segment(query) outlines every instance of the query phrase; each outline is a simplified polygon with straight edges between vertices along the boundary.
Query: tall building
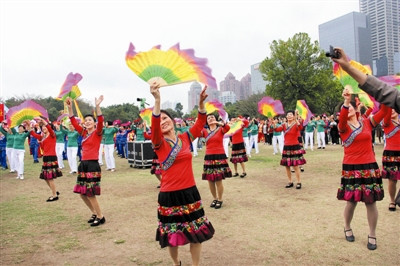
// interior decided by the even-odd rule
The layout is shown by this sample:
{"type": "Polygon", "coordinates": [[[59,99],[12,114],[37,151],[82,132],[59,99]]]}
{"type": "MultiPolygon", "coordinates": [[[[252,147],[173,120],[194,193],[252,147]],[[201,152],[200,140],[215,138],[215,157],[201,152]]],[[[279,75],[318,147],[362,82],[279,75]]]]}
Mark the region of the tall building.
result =
{"type": "Polygon", "coordinates": [[[252,94],[252,90],[251,86],[252,78],[250,74],[248,73],[247,75],[243,77],[240,81],[240,86],[239,98],[242,100],[246,99],[252,94]]]}
{"type": "Polygon", "coordinates": [[[259,71],[260,63],[256,63],[256,64],[251,65],[251,86],[252,92],[253,94],[264,93],[266,90],[266,86],[268,83],[268,82],[264,80],[261,72],[259,71]]]}
{"type": "Polygon", "coordinates": [[[224,105],[229,102],[231,103],[235,103],[236,101],[236,96],[234,92],[230,91],[222,91],[221,93],[220,91],[219,101],[224,105]]]}
{"type": "Polygon", "coordinates": [[[368,15],[370,19],[371,36],[372,54],[372,58],[376,67],[376,71],[375,75],[380,76],[389,75],[393,75],[400,72],[400,48],[400,44],[399,40],[400,36],[400,0],[360,0],[360,12],[368,15]]]}
{"type": "Polygon", "coordinates": [[[220,93],[227,91],[233,92],[236,96],[236,100],[238,101],[247,99],[251,94],[251,76],[248,74],[244,77],[240,81],[236,80],[235,76],[230,72],[229,72],[223,81],[220,82],[220,93]]]}
{"type": "Polygon", "coordinates": [[[202,85],[201,84],[197,82],[193,82],[190,87],[190,89],[188,92],[188,112],[190,112],[199,102],[199,97],[202,89],[202,85]]]}
{"type": "Polygon", "coordinates": [[[367,15],[357,12],[352,12],[350,13],[319,25],[319,38],[320,48],[328,52],[330,45],[343,48],[348,56],[355,61],[372,66],[371,41],[371,34],[367,15]]]}

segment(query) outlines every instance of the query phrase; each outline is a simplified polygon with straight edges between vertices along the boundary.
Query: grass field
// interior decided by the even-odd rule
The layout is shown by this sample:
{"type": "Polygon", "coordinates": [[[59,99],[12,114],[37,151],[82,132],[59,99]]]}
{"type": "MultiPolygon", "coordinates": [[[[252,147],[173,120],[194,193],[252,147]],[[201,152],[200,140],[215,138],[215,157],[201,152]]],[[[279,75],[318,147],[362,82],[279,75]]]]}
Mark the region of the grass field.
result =
{"type": "MultiPolygon", "coordinates": [[[[201,265],[400,265],[400,208],[395,212],[388,212],[389,195],[377,203],[379,214],[377,233],[378,250],[372,251],[367,250],[368,226],[365,207],[362,203],[357,206],[352,226],[357,241],[350,243],[345,240],[343,230],[343,210],[346,202],[336,200],[336,193],[340,182],[342,147],[329,145],[326,150],[308,151],[305,157],[307,161],[302,178],[303,189],[284,189],[287,180],[285,170],[279,165],[280,157],[272,155],[272,147],[260,144],[260,153],[252,156],[246,164],[247,178],[226,178],[223,208],[217,210],[208,207],[212,199],[207,182],[201,180],[201,175],[204,151],[199,151],[199,156],[193,159],[196,182],[204,203],[206,214],[216,230],[214,237],[203,244],[201,265]]],[[[52,194],[44,181],[39,179],[41,164],[33,164],[33,158],[26,153],[25,166],[25,180],[15,180],[16,175],[1,170],[0,226],[1,234],[0,265],[172,265],[167,249],[161,249],[155,239],[157,220],[157,179],[149,173],[149,169],[134,169],[123,159],[117,158],[117,172],[102,172],[102,195],[98,198],[107,222],[95,229],[86,223],[91,214],[78,195],[71,192],[77,177],[69,174],[68,163],[63,176],[55,180],[57,189],[61,193],[59,201],[49,203],[45,200],[52,194]]],[[[191,265],[189,246],[180,247],[180,258],[183,265],[191,265]]],[[[380,165],[383,145],[376,145],[377,160],[380,165]]],[[[383,186],[387,190],[387,180],[383,186]]]]}

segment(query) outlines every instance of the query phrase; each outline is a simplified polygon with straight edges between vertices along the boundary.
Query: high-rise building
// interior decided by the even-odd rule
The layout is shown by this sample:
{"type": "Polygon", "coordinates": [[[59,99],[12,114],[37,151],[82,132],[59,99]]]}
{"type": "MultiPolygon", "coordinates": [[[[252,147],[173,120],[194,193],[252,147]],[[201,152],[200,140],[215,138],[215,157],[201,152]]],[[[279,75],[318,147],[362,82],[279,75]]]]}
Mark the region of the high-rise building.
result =
{"type": "Polygon", "coordinates": [[[251,86],[252,78],[250,74],[249,73],[243,77],[240,81],[240,92],[239,98],[242,100],[246,99],[252,94],[252,90],[251,86]]]}
{"type": "Polygon", "coordinates": [[[201,84],[197,82],[193,82],[190,87],[190,89],[188,92],[188,112],[190,112],[199,102],[199,98],[202,88],[201,84]]]}
{"type": "Polygon", "coordinates": [[[400,47],[400,0],[360,0],[360,12],[368,15],[370,19],[371,36],[372,56],[374,63],[374,69],[376,66],[376,73],[373,73],[378,76],[393,75],[400,72],[400,47]]]}
{"type": "Polygon", "coordinates": [[[222,91],[221,93],[220,91],[219,101],[224,105],[229,102],[231,103],[235,103],[236,101],[236,96],[234,92],[232,91],[222,91]]]}
{"type": "Polygon", "coordinates": [[[220,92],[228,91],[233,92],[236,96],[236,100],[238,101],[247,99],[251,94],[251,78],[250,74],[248,74],[241,79],[241,81],[236,80],[235,76],[230,72],[229,72],[223,81],[220,82],[220,92]]]}
{"type": "Polygon", "coordinates": [[[264,93],[266,90],[266,86],[268,83],[268,82],[264,80],[261,72],[259,71],[260,63],[256,63],[256,64],[251,65],[251,86],[252,92],[253,94],[264,93]]]}
{"type": "Polygon", "coordinates": [[[319,38],[320,48],[328,52],[330,45],[343,48],[351,59],[361,63],[369,65],[372,67],[371,40],[371,35],[367,15],[357,12],[352,12],[350,13],[319,25],[319,38]]]}

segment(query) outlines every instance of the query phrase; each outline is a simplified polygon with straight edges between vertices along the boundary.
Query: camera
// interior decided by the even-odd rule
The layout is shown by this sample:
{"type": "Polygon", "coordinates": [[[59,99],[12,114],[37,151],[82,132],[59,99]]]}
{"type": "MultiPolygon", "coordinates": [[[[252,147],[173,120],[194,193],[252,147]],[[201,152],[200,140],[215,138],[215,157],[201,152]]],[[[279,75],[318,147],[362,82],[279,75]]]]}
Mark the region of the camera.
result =
{"type": "Polygon", "coordinates": [[[326,57],[330,57],[333,58],[338,59],[340,58],[340,54],[336,51],[335,51],[333,46],[331,44],[330,47],[330,51],[325,53],[326,57]]]}

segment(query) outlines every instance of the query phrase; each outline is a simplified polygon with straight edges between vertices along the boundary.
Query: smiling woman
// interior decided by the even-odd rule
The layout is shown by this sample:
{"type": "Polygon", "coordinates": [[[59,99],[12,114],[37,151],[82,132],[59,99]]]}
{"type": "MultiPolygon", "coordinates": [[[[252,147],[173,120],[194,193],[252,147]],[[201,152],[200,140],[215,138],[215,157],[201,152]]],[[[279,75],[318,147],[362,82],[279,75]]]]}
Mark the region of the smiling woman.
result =
{"type": "Polygon", "coordinates": [[[205,215],[200,195],[195,182],[192,166],[192,158],[191,149],[192,141],[200,136],[203,128],[206,122],[206,116],[204,102],[207,97],[205,86],[201,92],[199,99],[199,109],[198,118],[195,124],[186,132],[179,135],[175,134],[173,118],[166,112],[160,110],[160,98],[159,84],[155,83],[151,85],[150,90],[155,100],[155,104],[153,109],[152,126],[152,142],[155,148],[154,149],[160,161],[162,178],[160,192],[158,198],[158,225],[156,237],[162,248],[167,247],[173,261],[174,265],[180,265],[178,253],[178,247],[190,243],[190,250],[192,257],[192,265],[199,265],[201,248],[201,243],[212,238],[214,233],[214,228],[205,215]]]}

